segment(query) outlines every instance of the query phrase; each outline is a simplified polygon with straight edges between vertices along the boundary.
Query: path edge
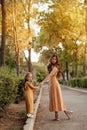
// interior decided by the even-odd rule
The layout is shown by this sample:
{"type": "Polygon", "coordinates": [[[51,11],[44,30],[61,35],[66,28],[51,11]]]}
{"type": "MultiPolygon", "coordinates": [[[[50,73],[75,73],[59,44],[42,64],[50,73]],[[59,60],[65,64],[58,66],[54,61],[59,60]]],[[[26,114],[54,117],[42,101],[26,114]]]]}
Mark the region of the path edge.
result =
{"type": "Polygon", "coordinates": [[[62,85],[62,84],[60,85],[67,88],[68,89],[72,89],[70,90],[77,91],[82,93],[86,93],[87,95],[87,90],[76,88],[71,87],[66,85],[62,85]]]}
{"type": "Polygon", "coordinates": [[[37,112],[40,102],[42,91],[42,86],[40,89],[40,92],[36,101],[34,105],[34,117],[32,118],[27,118],[27,119],[24,126],[23,125],[23,130],[33,130],[36,117],[37,112]]]}

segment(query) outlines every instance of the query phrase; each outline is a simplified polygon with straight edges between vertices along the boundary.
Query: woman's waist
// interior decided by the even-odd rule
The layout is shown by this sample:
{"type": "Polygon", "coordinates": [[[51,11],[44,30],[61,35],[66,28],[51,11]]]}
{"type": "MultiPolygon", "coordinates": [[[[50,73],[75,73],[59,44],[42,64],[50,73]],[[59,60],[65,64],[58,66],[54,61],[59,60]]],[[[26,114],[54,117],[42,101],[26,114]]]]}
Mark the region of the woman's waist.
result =
{"type": "Polygon", "coordinates": [[[48,82],[51,84],[57,83],[58,85],[58,80],[56,79],[52,79],[48,82]]]}
{"type": "Polygon", "coordinates": [[[58,81],[56,77],[52,77],[51,76],[50,81],[58,81]]]}

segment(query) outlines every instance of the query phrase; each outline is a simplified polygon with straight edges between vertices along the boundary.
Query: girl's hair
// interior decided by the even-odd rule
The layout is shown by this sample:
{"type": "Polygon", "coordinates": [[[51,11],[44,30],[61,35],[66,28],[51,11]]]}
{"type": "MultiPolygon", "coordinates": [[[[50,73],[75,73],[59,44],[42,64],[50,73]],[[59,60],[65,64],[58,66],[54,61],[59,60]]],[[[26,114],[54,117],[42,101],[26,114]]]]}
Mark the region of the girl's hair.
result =
{"type": "Polygon", "coordinates": [[[62,73],[61,68],[59,61],[59,60],[58,56],[54,54],[55,55],[52,55],[51,59],[50,57],[50,62],[47,67],[49,74],[52,70],[53,66],[56,66],[58,69],[57,77],[60,77],[62,73]],[[54,65],[52,62],[53,57],[56,57],[56,63],[54,65]]]}
{"type": "Polygon", "coordinates": [[[24,86],[26,82],[27,80],[28,82],[28,76],[32,73],[30,72],[29,72],[25,75],[24,80],[24,86]]]}

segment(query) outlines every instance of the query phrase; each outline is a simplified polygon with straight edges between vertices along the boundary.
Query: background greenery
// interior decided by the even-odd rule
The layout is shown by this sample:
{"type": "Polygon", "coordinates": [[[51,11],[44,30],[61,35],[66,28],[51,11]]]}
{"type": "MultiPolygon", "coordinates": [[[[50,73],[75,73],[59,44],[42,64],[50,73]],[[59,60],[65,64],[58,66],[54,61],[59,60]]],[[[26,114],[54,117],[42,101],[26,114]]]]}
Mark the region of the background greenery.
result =
{"type": "Polygon", "coordinates": [[[0,0],[0,110],[3,109],[11,103],[14,102],[18,103],[23,97],[23,81],[25,74],[29,71],[33,73],[34,79],[34,83],[37,84],[42,81],[47,74],[47,68],[46,68],[52,54],[58,54],[62,68],[62,76],[60,82],[73,87],[87,88],[87,0],[81,1],[83,0],[43,0],[38,2],[38,0],[0,0]],[[32,58],[31,51],[32,47],[40,55],[39,59],[37,63],[31,63],[31,56],[32,58]],[[26,49],[28,53],[27,57],[25,53],[26,49]]]}

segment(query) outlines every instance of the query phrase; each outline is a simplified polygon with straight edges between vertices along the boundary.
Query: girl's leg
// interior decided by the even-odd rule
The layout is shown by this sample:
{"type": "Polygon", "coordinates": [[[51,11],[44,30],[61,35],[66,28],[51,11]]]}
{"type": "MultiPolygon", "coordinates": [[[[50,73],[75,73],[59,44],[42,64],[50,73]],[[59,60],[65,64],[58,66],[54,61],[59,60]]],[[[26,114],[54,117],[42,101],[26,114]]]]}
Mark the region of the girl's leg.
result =
{"type": "Polygon", "coordinates": [[[69,121],[71,117],[73,112],[71,111],[64,110],[64,112],[68,118],[69,121]]]}

